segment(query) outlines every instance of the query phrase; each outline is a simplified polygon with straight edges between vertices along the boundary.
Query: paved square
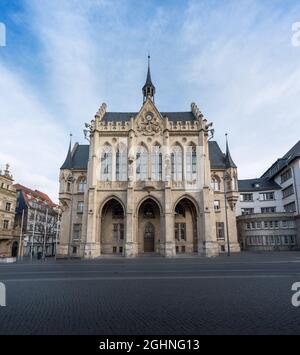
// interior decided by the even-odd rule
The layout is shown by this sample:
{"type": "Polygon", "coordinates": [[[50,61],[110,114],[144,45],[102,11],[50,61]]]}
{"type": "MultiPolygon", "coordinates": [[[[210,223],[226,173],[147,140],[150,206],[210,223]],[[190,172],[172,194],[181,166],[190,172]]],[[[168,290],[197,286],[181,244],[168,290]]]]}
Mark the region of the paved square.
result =
{"type": "Polygon", "coordinates": [[[152,258],[123,259],[119,258],[101,259],[90,261],[69,260],[38,262],[26,262],[10,265],[0,264],[0,281],[6,285],[6,307],[0,307],[0,334],[170,334],[300,334],[300,307],[292,307],[291,298],[293,294],[291,287],[294,282],[300,281],[300,252],[283,252],[279,253],[252,254],[244,253],[229,257],[225,255],[215,258],[181,258],[167,259],[158,257],[152,258]]]}

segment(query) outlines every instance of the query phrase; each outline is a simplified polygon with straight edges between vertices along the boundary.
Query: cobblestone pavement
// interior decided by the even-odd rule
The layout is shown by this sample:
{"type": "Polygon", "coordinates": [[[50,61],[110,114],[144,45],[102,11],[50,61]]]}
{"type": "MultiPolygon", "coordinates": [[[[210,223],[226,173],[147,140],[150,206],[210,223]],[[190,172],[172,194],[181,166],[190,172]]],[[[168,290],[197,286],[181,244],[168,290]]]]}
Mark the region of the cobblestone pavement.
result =
{"type": "Polygon", "coordinates": [[[300,307],[294,307],[291,303],[292,292],[291,287],[294,282],[300,281],[300,252],[253,254],[243,253],[229,257],[225,255],[215,258],[184,258],[166,259],[158,257],[130,259],[108,258],[89,261],[71,260],[53,260],[29,262],[25,260],[16,264],[0,264],[0,281],[6,285],[6,307],[0,307],[0,334],[169,334],[296,334],[300,334],[300,307]]]}

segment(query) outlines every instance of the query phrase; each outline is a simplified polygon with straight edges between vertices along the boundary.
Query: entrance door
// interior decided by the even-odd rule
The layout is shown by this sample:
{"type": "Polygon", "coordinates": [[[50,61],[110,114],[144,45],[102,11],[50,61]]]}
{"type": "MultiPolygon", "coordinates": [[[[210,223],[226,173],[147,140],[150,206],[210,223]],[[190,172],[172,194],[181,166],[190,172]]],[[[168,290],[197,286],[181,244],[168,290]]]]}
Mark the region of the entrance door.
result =
{"type": "Polygon", "coordinates": [[[13,242],[12,249],[12,257],[17,257],[18,255],[18,242],[14,241],[16,242],[13,242]]]}
{"type": "Polygon", "coordinates": [[[155,233],[153,224],[149,222],[149,223],[146,224],[144,234],[144,252],[154,252],[155,238],[155,233]]]}

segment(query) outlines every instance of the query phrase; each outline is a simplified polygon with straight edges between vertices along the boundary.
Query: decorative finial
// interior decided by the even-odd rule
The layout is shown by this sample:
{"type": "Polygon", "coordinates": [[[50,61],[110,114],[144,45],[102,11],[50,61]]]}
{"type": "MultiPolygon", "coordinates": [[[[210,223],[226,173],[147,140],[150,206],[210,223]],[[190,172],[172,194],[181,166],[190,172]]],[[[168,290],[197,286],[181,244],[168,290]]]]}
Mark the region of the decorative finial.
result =
{"type": "Polygon", "coordinates": [[[12,178],[12,175],[10,175],[10,171],[9,170],[10,166],[8,163],[5,165],[4,176],[5,176],[9,178],[12,178]]]}

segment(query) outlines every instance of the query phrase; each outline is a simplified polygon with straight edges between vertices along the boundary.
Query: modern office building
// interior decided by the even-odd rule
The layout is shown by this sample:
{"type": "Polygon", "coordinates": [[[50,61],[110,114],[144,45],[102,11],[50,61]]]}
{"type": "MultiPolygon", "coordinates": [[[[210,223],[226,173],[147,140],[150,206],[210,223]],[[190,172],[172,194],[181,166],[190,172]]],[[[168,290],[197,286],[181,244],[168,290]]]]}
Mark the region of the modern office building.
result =
{"type": "Polygon", "coordinates": [[[243,250],[294,250],[299,248],[300,244],[300,217],[299,213],[300,181],[300,142],[299,140],[282,158],[278,159],[259,179],[238,180],[240,197],[237,206],[237,217],[239,240],[241,246],[243,250]]]}

